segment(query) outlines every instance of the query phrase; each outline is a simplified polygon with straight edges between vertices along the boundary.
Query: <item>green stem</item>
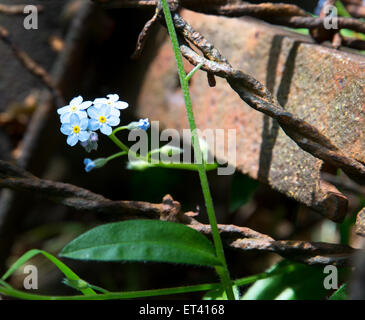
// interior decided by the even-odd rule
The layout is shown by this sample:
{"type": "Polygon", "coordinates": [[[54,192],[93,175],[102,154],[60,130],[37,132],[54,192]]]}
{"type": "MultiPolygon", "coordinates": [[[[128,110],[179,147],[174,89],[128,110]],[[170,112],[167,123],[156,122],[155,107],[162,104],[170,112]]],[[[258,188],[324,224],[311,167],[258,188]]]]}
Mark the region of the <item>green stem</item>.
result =
{"type": "MultiPolygon", "coordinates": [[[[4,281],[0,280],[0,293],[13,297],[21,299],[34,300],[100,300],[123,299],[127,299],[149,297],[184,293],[191,292],[197,292],[215,290],[219,289],[221,286],[217,283],[212,283],[179,287],[150,290],[119,292],[109,292],[105,289],[89,284],[90,288],[100,291],[104,291],[106,293],[93,295],[89,294],[85,295],[67,296],[51,296],[29,293],[14,289],[4,281]]],[[[295,269],[291,265],[278,269],[274,272],[266,272],[232,281],[235,286],[242,286],[250,284],[258,280],[267,278],[287,272],[290,272],[295,269]]]]}
{"type": "Polygon", "coordinates": [[[128,153],[129,152],[129,148],[123,143],[115,136],[114,131],[112,134],[108,136],[121,150],[123,150],[128,153]]]}
{"type": "Polygon", "coordinates": [[[118,153],[117,153],[110,156],[106,158],[106,161],[109,162],[109,161],[122,156],[128,154],[128,152],[127,151],[123,151],[118,153]]]}
{"type": "Polygon", "coordinates": [[[201,63],[199,64],[193,68],[190,72],[185,78],[186,81],[189,81],[190,79],[195,73],[197,71],[205,64],[201,63]]]}
{"type": "MultiPolygon", "coordinates": [[[[152,167],[158,167],[176,169],[182,169],[186,170],[197,171],[199,170],[197,165],[193,163],[192,164],[188,163],[164,163],[160,162],[152,165],[154,166],[152,167]]],[[[217,168],[219,166],[216,164],[206,164],[205,167],[207,171],[213,170],[217,168]]]]}
{"type": "Polygon", "coordinates": [[[6,294],[6,295],[21,299],[34,300],[102,300],[123,299],[127,299],[149,297],[167,295],[183,293],[189,292],[193,292],[208,291],[213,289],[217,289],[221,286],[218,284],[204,284],[200,285],[186,286],[181,287],[161,289],[145,290],[141,291],[119,292],[111,292],[103,294],[91,295],[58,296],[50,296],[28,293],[22,291],[7,287],[0,287],[0,293],[6,294]]]}
{"type": "MultiPolygon", "coordinates": [[[[224,253],[222,241],[219,232],[212,199],[204,163],[198,161],[197,165],[206,207],[212,231],[212,234],[217,256],[222,263],[222,267],[217,268],[217,272],[221,279],[222,285],[227,295],[228,299],[233,300],[235,299],[224,253]]],[[[168,4],[166,0],[161,0],[167,26],[174,52],[182,90],[183,91],[187,115],[192,136],[193,148],[197,159],[202,159],[202,155],[196,130],[196,126],[193,112],[188,83],[185,71],[176,33],[171,14],[168,4]]]]}
{"type": "MultiPolygon", "coordinates": [[[[109,161],[115,158],[122,156],[131,152],[136,160],[142,160],[148,162],[151,154],[155,152],[159,152],[159,150],[154,150],[150,151],[147,157],[143,157],[137,154],[132,152],[127,146],[116,137],[116,133],[127,128],[128,127],[120,127],[115,129],[109,137],[118,147],[124,151],[115,154],[107,158],[106,160],[109,161]]],[[[176,169],[182,169],[195,171],[199,170],[197,165],[193,163],[167,163],[159,162],[157,163],[153,163],[150,167],[158,167],[176,169]]],[[[218,164],[215,163],[211,164],[204,164],[207,171],[213,170],[217,168],[218,164]]]]}

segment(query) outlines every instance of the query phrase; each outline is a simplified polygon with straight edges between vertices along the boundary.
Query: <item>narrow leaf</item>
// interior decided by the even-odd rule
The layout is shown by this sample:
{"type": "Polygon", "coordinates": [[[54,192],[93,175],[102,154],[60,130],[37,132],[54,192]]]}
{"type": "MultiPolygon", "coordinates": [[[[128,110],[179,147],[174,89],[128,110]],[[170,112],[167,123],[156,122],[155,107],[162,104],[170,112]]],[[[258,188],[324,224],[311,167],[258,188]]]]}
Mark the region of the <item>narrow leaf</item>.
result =
{"type": "Polygon", "coordinates": [[[347,286],[348,288],[347,283],[345,283],[328,299],[331,300],[346,300],[348,299],[347,286]]]}
{"type": "MultiPolygon", "coordinates": [[[[68,279],[73,280],[81,280],[76,273],[75,273],[67,266],[61,261],[52,255],[45,251],[36,249],[34,249],[27,252],[16,261],[2,277],[1,280],[5,281],[8,278],[21,266],[35,256],[41,254],[57,266],[57,267],[68,279]]],[[[97,294],[90,287],[85,289],[81,290],[83,294],[97,294]]]]}

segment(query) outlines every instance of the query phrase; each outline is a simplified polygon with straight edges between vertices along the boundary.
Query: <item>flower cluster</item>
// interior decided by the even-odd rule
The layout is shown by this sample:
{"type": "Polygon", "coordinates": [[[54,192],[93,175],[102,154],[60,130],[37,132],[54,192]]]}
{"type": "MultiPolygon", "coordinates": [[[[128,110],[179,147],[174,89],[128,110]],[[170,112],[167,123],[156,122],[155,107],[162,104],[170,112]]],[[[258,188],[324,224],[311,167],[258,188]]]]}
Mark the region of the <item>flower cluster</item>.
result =
{"type": "Polygon", "coordinates": [[[120,122],[120,110],[128,107],[128,103],[119,100],[119,96],[116,94],[110,94],[105,98],[98,98],[93,101],[83,101],[83,97],[79,96],[72,99],[69,104],[58,109],[57,112],[60,116],[61,126],[61,132],[67,136],[67,143],[71,146],[75,146],[79,140],[85,148],[91,150],[96,149],[98,137],[95,131],[100,130],[100,132],[106,135],[110,135],[112,132],[112,127],[118,125],[120,122]]]}
{"type": "MultiPolygon", "coordinates": [[[[83,101],[83,97],[79,96],[72,99],[69,104],[58,109],[57,112],[60,116],[61,126],[60,130],[65,135],[67,135],[67,144],[74,146],[80,141],[81,145],[89,152],[97,149],[98,143],[98,130],[105,135],[110,135],[112,132],[112,127],[119,125],[120,121],[120,110],[126,109],[128,107],[128,103],[120,100],[118,94],[110,94],[105,98],[97,98],[93,101],[83,101]]],[[[138,129],[147,130],[150,125],[148,119],[142,119],[137,122],[133,122],[126,127],[131,130],[138,129]]]]}
{"type": "MultiPolygon", "coordinates": [[[[83,101],[82,96],[78,96],[72,99],[69,104],[58,109],[57,112],[60,116],[61,127],[60,131],[67,136],[67,144],[74,147],[79,141],[88,153],[93,150],[97,150],[99,137],[97,133],[98,130],[105,135],[110,136],[113,132],[112,127],[119,125],[120,121],[120,110],[128,108],[128,102],[120,101],[118,94],[110,94],[105,98],[97,98],[92,101],[83,101]]],[[[89,172],[95,168],[103,167],[107,162],[126,153],[124,149],[124,151],[111,156],[107,158],[100,158],[93,160],[88,158],[84,159],[85,171],[89,172]]],[[[147,130],[150,126],[149,120],[146,118],[118,128],[117,131],[125,129],[132,130],[138,129],[147,130]]]]}

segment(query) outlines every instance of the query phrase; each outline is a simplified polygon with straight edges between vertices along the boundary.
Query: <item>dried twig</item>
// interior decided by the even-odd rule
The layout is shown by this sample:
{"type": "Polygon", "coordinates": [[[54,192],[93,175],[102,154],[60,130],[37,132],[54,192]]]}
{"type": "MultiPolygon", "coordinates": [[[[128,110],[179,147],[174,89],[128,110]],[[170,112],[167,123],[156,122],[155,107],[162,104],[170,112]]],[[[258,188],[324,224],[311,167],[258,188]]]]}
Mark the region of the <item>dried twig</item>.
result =
{"type": "Polygon", "coordinates": [[[346,9],[353,17],[360,18],[365,18],[365,6],[362,0],[342,0],[343,4],[344,4],[346,9]]]}
{"type": "MultiPolygon", "coordinates": [[[[113,201],[91,191],[69,184],[40,179],[8,162],[0,161],[0,187],[9,188],[15,190],[32,192],[55,202],[77,210],[81,210],[111,214],[118,214],[120,219],[143,218],[157,219],[182,223],[208,236],[212,235],[209,225],[202,224],[195,219],[196,214],[192,212],[182,212],[180,203],[173,200],[171,196],[166,195],[160,204],[137,201],[113,201]]],[[[355,250],[350,247],[336,244],[329,244],[317,242],[295,241],[276,241],[270,237],[248,228],[231,225],[219,225],[219,230],[226,245],[231,248],[243,251],[255,251],[274,252],[284,257],[308,264],[324,264],[345,265],[349,264],[351,256],[355,250]]]]}
{"type": "MultiPolygon", "coordinates": [[[[84,36],[89,30],[87,27],[92,12],[91,5],[85,2],[74,19],[66,40],[66,45],[53,69],[52,77],[59,88],[67,88],[66,83],[70,81],[67,73],[74,62],[75,53],[79,51],[83,44],[82,40],[84,36]]],[[[28,166],[30,160],[33,155],[45,126],[53,109],[54,105],[52,102],[52,94],[45,92],[40,96],[40,102],[35,111],[28,126],[25,134],[21,142],[14,152],[14,159],[17,165],[24,168],[28,166]]],[[[3,263],[8,255],[18,232],[18,221],[23,218],[21,211],[13,209],[19,201],[17,195],[10,190],[2,190],[1,194],[0,203],[0,272],[4,267],[3,263]]],[[[58,106],[64,105],[62,101],[58,106]]]]}
{"type": "Polygon", "coordinates": [[[4,27],[0,26],[0,38],[5,44],[9,46],[12,51],[14,55],[25,68],[32,74],[41,80],[43,83],[49,90],[57,103],[60,105],[64,104],[64,100],[60,92],[50,76],[45,69],[38,64],[24,51],[23,51],[16,46],[10,36],[8,31],[4,27]]]}
{"type": "MultiPolygon", "coordinates": [[[[0,13],[11,15],[14,15],[25,14],[24,11],[25,7],[29,5],[16,5],[0,4],[0,13]]],[[[40,12],[43,10],[43,6],[39,5],[34,6],[37,8],[38,12],[40,12]]]]}
{"type": "Polygon", "coordinates": [[[132,56],[132,59],[138,59],[141,55],[144,48],[146,42],[153,26],[158,20],[158,10],[156,10],[156,11],[152,18],[148,21],[147,22],[143,28],[137,40],[136,48],[132,56]]]}

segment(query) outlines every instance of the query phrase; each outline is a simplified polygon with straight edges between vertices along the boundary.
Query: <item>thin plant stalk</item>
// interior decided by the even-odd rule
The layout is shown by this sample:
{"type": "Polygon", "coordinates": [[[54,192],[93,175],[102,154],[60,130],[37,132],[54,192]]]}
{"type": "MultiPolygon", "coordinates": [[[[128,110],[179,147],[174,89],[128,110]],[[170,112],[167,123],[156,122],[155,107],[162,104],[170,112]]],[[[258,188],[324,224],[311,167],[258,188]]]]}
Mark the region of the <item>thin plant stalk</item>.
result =
{"type": "Polygon", "coordinates": [[[192,142],[197,161],[197,166],[208,216],[212,231],[212,234],[217,256],[223,266],[215,268],[221,279],[222,285],[227,295],[228,299],[235,300],[231,281],[224,253],[222,241],[219,233],[213,202],[211,195],[204,162],[199,159],[203,159],[201,149],[199,143],[194,116],[191,101],[187,76],[185,71],[176,33],[171,14],[168,4],[166,0],[161,0],[166,23],[174,51],[180,82],[184,97],[187,115],[192,136],[192,142]]]}

